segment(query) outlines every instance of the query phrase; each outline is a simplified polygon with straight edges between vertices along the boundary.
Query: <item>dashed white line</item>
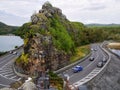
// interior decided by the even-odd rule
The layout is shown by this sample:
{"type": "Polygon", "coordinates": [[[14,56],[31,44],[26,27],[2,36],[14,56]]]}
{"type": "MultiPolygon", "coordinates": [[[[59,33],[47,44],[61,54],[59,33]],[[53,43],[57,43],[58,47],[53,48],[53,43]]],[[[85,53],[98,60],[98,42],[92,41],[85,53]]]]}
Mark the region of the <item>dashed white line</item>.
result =
{"type": "MultiPolygon", "coordinates": [[[[98,56],[98,52],[97,51],[97,55],[94,61],[93,61],[84,68],[84,71],[86,69],[95,62],[99,55],[98,56]]],[[[75,77],[73,76],[78,74],[77,73],[72,75],[71,74],[70,78],[75,77]]]]}
{"type": "Polygon", "coordinates": [[[16,74],[12,73],[11,74],[3,75],[6,77],[12,76],[16,74]]]}
{"type": "Polygon", "coordinates": [[[6,87],[10,87],[10,85],[0,84],[2,86],[6,87]]]}
{"type": "Polygon", "coordinates": [[[1,73],[2,75],[5,74],[9,74],[14,72],[13,71],[1,73]]]}

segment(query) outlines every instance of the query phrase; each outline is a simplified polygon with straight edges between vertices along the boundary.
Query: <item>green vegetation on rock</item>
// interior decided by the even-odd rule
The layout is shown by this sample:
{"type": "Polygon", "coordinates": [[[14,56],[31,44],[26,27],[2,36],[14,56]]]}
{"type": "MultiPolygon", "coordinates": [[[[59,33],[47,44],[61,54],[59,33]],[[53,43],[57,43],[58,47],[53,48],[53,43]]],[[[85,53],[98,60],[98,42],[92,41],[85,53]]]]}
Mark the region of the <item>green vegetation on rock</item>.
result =
{"type": "MultiPolygon", "coordinates": [[[[27,66],[33,68],[37,64],[39,63],[38,60],[40,61],[41,60],[44,58],[45,66],[51,70],[56,70],[65,66],[72,62],[76,61],[75,60],[80,58],[88,54],[90,48],[87,46],[83,47],[79,47],[82,46],[87,45],[91,43],[101,42],[105,40],[120,40],[120,27],[91,27],[93,28],[87,27],[83,24],[79,22],[72,22],[67,19],[65,15],[62,14],[62,10],[61,10],[58,8],[54,7],[49,3],[45,3],[42,7],[42,8],[39,12],[32,15],[31,18],[31,22],[26,23],[16,31],[16,34],[24,38],[24,51],[25,55],[27,54],[28,59],[25,61],[25,57],[24,59],[22,55],[21,58],[21,62],[27,62],[28,61],[32,62],[32,64],[27,66]]],[[[39,65],[43,65],[42,60],[40,63],[39,65]]],[[[32,72],[31,70],[31,73],[34,72],[34,68],[32,72]]],[[[25,63],[28,64],[30,63],[25,63]]]]}
{"type": "Polygon", "coordinates": [[[84,45],[86,46],[81,46],[76,48],[76,51],[75,56],[74,54],[71,58],[71,63],[72,63],[79,60],[84,57],[90,53],[90,46],[88,45],[84,45]]]}
{"type": "Polygon", "coordinates": [[[64,82],[63,79],[58,76],[56,76],[58,75],[52,72],[49,72],[50,78],[50,82],[53,87],[56,87],[56,89],[61,90],[63,90],[63,86],[64,82]]]}

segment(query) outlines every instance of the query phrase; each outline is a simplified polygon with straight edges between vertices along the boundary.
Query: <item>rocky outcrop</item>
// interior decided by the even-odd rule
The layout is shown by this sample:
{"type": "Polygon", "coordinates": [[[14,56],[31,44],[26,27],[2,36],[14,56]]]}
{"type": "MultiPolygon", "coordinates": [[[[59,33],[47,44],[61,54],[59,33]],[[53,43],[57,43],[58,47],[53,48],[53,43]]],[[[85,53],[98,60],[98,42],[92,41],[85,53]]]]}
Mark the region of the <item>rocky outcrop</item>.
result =
{"type": "Polygon", "coordinates": [[[103,75],[101,77],[97,77],[88,83],[87,85],[89,89],[90,90],[120,90],[120,67],[119,69],[120,65],[120,59],[119,59],[115,56],[113,54],[110,62],[109,65],[108,65],[106,70],[104,74],[103,72],[103,75]]]}
{"type": "Polygon", "coordinates": [[[30,72],[35,72],[33,71],[35,70],[31,68],[39,68],[39,69],[41,72],[44,67],[44,63],[46,65],[45,68],[46,69],[55,70],[64,66],[68,64],[70,56],[69,58],[69,55],[68,55],[63,52],[57,51],[53,44],[52,39],[52,37],[50,36],[45,36],[44,34],[44,36],[40,34],[37,33],[32,39],[30,39],[28,44],[26,44],[28,45],[24,47],[24,51],[26,54],[29,53],[29,61],[32,62],[32,66],[29,69],[29,70],[34,70],[32,71],[30,72]]]}
{"type": "Polygon", "coordinates": [[[83,24],[78,23],[74,25],[68,20],[64,14],[62,14],[62,10],[58,8],[54,7],[48,2],[46,2],[42,7],[42,8],[38,13],[34,13],[31,17],[31,22],[23,25],[20,30],[20,34],[21,32],[24,38],[24,54],[18,60],[19,64],[18,62],[17,65],[21,66],[27,74],[32,73],[33,75],[36,71],[39,72],[46,70],[56,70],[69,64],[70,62],[70,56],[72,56],[75,52],[75,47],[76,41],[80,46],[79,42],[80,43],[78,38],[81,38],[77,36],[80,34],[79,28],[75,27],[76,26],[84,27],[83,24]],[[22,62],[22,65],[19,65],[21,62],[22,62]],[[20,59],[22,60],[19,60],[20,59]]]}
{"type": "Polygon", "coordinates": [[[29,81],[30,82],[25,82],[20,88],[20,90],[38,90],[35,84],[34,83],[29,81]]]}

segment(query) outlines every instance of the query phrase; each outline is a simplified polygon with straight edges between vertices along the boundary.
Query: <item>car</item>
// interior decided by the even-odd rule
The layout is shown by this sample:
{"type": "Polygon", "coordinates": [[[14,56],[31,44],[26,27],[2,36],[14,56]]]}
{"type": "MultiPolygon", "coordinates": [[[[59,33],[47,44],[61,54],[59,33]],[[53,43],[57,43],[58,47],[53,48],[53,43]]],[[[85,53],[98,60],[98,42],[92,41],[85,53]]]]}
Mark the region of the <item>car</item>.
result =
{"type": "Polygon", "coordinates": [[[97,66],[98,68],[102,68],[104,64],[103,63],[101,60],[100,62],[98,62],[97,66]]]}
{"type": "Polygon", "coordinates": [[[87,86],[85,85],[80,85],[79,87],[78,85],[78,90],[88,90],[87,86]]]}
{"type": "Polygon", "coordinates": [[[8,52],[11,54],[14,52],[12,51],[8,52]]]}
{"type": "Polygon", "coordinates": [[[11,54],[16,55],[17,55],[17,52],[15,51],[11,54]]]}
{"type": "Polygon", "coordinates": [[[91,48],[91,52],[92,51],[95,49],[91,48]]]}
{"type": "Polygon", "coordinates": [[[90,57],[90,59],[88,60],[93,61],[94,59],[94,57],[90,57]]]}
{"type": "Polygon", "coordinates": [[[72,68],[74,73],[75,73],[79,72],[83,70],[83,67],[78,65],[76,66],[73,68],[72,68]]]}
{"type": "Polygon", "coordinates": [[[103,63],[106,63],[107,61],[106,57],[105,59],[104,57],[102,60],[103,63]]]}
{"type": "Polygon", "coordinates": [[[94,51],[97,51],[97,49],[94,49],[94,51]]]}

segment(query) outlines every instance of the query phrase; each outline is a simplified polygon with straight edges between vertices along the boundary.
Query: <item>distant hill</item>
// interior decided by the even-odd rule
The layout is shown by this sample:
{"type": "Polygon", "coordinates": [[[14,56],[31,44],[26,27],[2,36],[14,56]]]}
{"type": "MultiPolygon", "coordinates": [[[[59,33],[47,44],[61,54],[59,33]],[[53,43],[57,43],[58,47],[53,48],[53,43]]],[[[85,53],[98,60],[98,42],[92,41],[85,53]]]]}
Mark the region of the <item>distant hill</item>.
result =
{"type": "Polygon", "coordinates": [[[0,23],[0,35],[7,34],[13,34],[15,30],[16,31],[18,28],[17,26],[10,26],[5,24],[1,22],[0,23]]]}
{"type": "Polygon", "coordinates": [[[116,27],[120,26],[120,24],[86,24],[87,27],[116,27]]]}

